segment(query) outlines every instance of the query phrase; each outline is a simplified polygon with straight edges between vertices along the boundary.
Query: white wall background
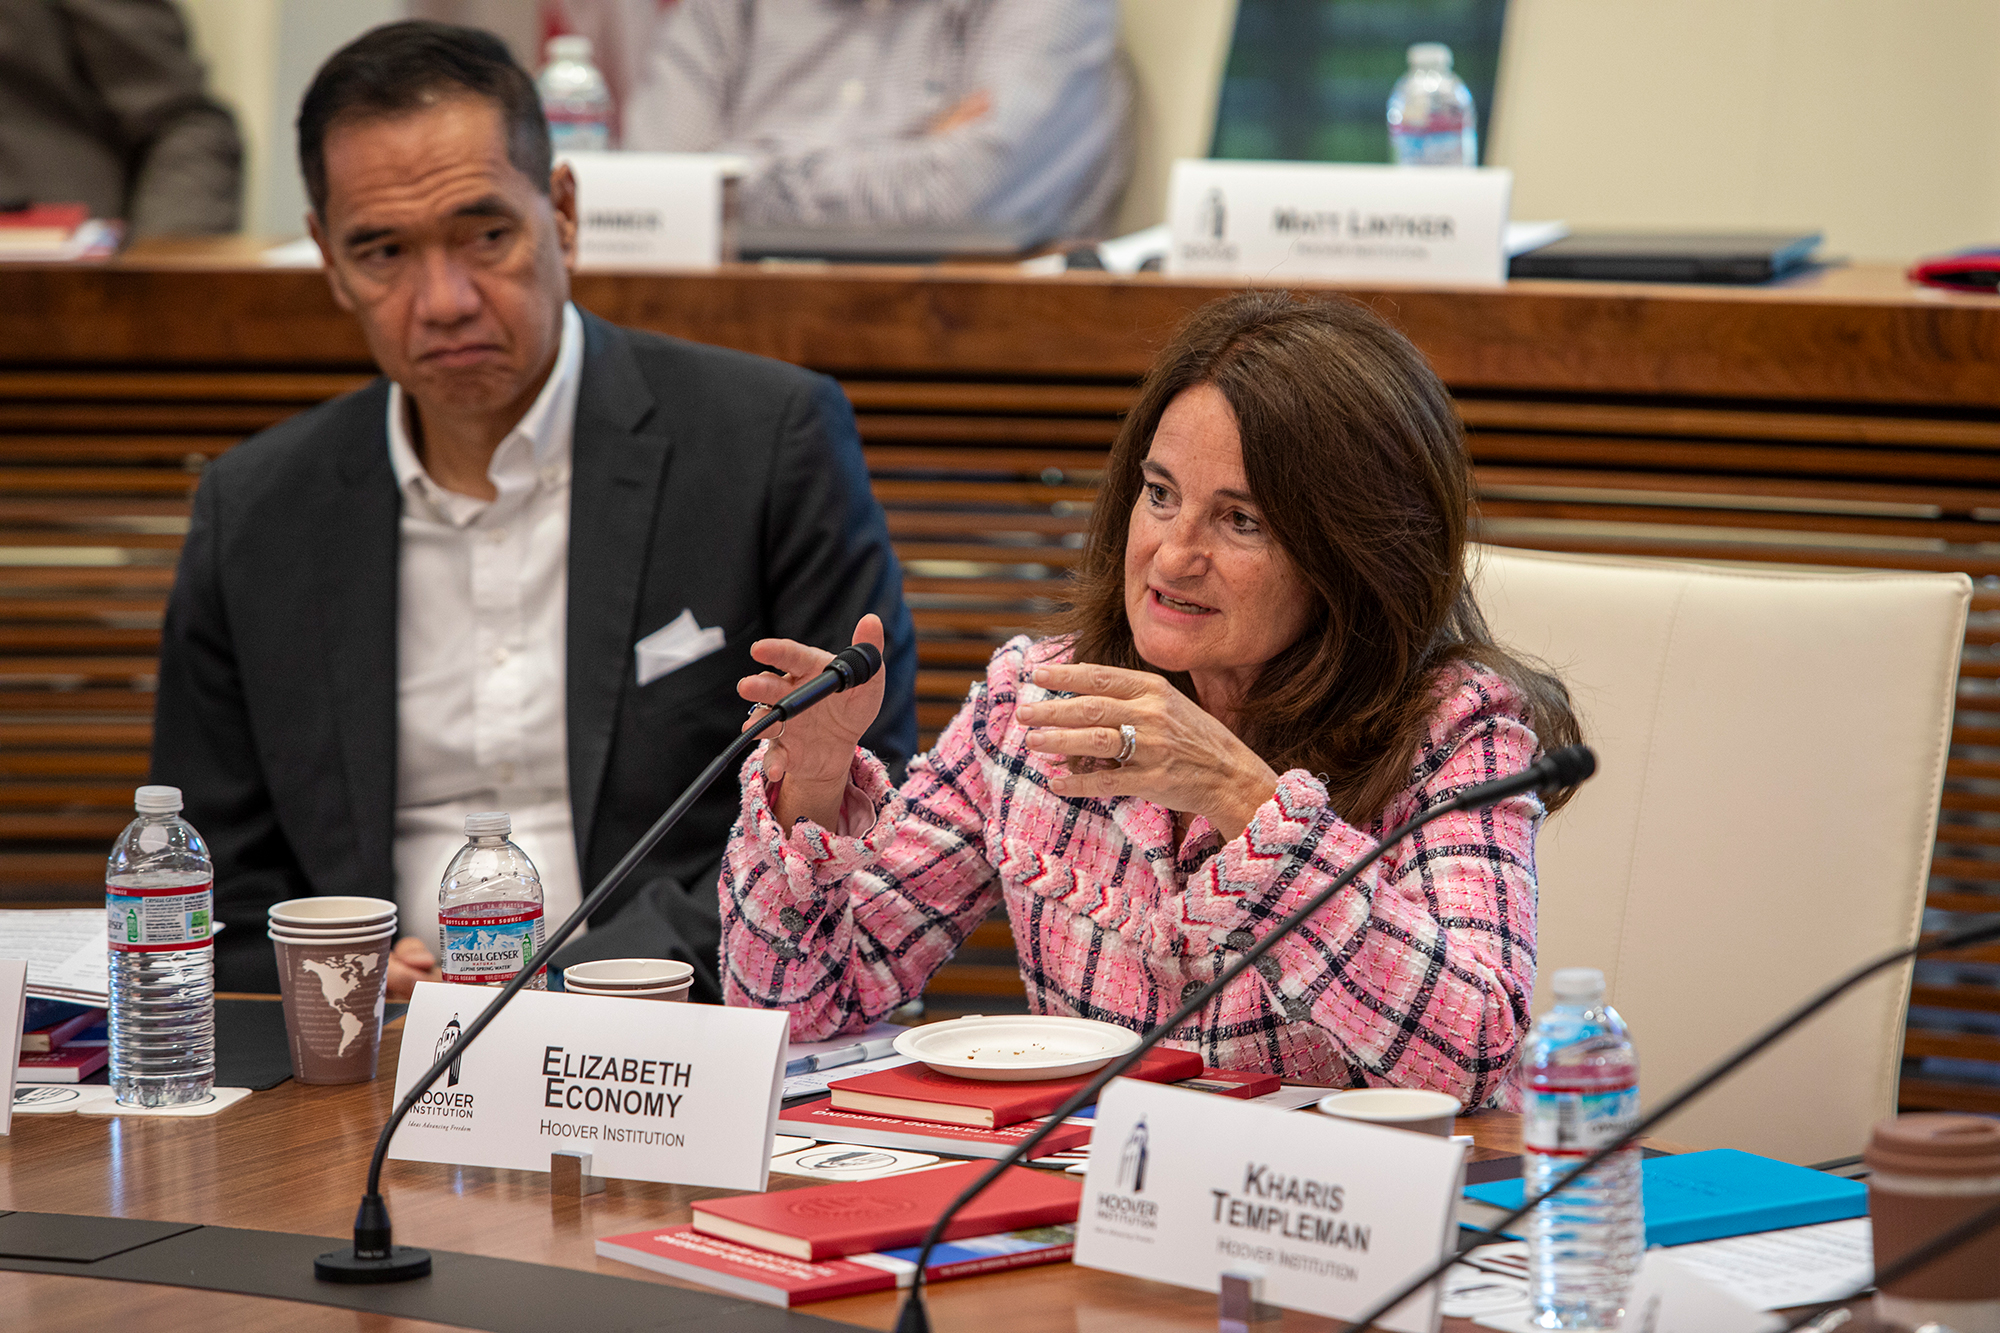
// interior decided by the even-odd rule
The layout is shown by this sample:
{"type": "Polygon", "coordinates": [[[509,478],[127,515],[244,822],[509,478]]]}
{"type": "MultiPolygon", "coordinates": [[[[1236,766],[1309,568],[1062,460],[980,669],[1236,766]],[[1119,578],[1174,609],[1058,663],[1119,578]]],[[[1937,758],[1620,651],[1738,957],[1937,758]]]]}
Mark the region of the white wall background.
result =
{"type": "Polygon", "coordinates": [[[1488,159],[1516,172],[1513,213],[1516,218],[1562,218],[1574,226],[1823,228],[1827,255],[1896,260],[2000,239],[2000,7],[1991,0],[1510,0],[1488,159]]]}

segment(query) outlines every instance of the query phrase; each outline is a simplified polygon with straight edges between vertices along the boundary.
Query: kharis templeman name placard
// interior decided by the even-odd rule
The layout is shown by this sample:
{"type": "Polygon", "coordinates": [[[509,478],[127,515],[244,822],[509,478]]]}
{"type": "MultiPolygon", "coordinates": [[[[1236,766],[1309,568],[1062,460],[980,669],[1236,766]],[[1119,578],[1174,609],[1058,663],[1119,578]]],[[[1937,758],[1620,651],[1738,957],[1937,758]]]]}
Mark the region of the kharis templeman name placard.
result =
{"type": "MultiPolygon", "coordinates": [[[[1450,1140],[1263,1106],[1133,1080],[1116,1080],[1100,1100],[1079,1219],[1075,1263],[1204,1290],[1217,1290],[1223,1272],[1261,1273],[1264,1301],[1340,1319],[1354,1317],[1441,1256],[1454,1228],[1465,1146],[1450,1140]]],[[[1438,1288],[1435,1284],[1378,1321],[1381,1328],[1426,1333],[1438,1328],[1438,1288]]]]}
{"type": "MultiPolygon", "coordinates": [[[[780,1100],[789,1016],[784,1012],[609,998],[523,990],[461,1059],[431,1086],[391,1140],[393,1159],[546,1171],[552,1151],[568,1149],[592,1153],[592,1174],[607,1177],[747,1190],[765,1189],[780,1100]]],[[[419,983],[407,1013],[395,1088],[398,1101],[498,993],[497,988],[419,983]]]]}

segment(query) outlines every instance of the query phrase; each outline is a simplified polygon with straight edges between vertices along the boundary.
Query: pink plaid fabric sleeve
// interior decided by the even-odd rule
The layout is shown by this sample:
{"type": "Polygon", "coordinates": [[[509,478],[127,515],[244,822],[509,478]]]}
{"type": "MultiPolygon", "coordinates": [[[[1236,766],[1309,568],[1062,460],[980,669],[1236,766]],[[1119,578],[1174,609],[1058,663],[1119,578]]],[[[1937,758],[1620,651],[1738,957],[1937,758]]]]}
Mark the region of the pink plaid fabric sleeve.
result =
{"type": "Polygon", "coordinates": [[[881,761],[857,746],[842,825],[861,824],[861,836],[828,831],[803,818],[789,832],[780,826],[767,798],[760,747],[742,767],[743,807],[722,866],[722,969],[725,1004],[788,1008],[795,1040],[816,1040],[869,1025],[915,996],[999,900],[998,876],[982,849],[983,792],[939,778],[939,760],[967,753],[981,714],[983,687],[978,687],[930,755],[913,759],[902,791],[892,789],[881,761]]]}
{"type": "MultiPolygon", "coordinates": [[[[861,1027],[913,996],[998,900],[1006,903],[1032,1011],[1082,1015],[1145,1031],[1372,846],[1384,830],[1463,787],[1525,768],[1539,748],[1511,689],[1496,676],[1466,667],[1442,685],[1432,726],[1403,793],[1364,829],[1340,819],[1315,776],[1289,771],[1240,837],[1224,842],[1199,818],[1177,846],[1169,811],[1136,799],[1073,802],[1047,790],[1049,759],[1026,750],[1014,707],[1043,693],[1026,679],[1034,665],[1067,655],[1063,643],[1016,640],[997,654],[982,685],[897,792],[876,762],[857,753],[850,794],[861,836],[775,826],[755,759],[745,767],[744,806],[723,870],[723,970],[728,1002],[789,1008],[801,1040],[861,1027]]],[[[1533,838],[1543,810],[1532,796],[1447,818],[1386,855],[1172,1038],[1220,1067],[1271,1070],[1299,1082],[1437,1088],[1472,1106],[1507,1095],[1505,1077],[1527,1025],[1534,970],[1533,838]]]]}

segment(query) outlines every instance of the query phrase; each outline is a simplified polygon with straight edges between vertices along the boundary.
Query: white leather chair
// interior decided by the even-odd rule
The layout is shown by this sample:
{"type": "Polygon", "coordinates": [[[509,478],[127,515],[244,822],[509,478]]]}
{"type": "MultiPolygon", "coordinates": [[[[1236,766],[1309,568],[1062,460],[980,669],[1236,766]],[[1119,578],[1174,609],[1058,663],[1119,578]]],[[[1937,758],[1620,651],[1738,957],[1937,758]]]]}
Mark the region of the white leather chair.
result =
{"type": "Polygon", "coordinates": [[[1133,73],[1134,162],[1132,174],[1116,215],[1112,235],[1124,235],[1165,220],[1167,179],[1174,159],[1208,157],[1214,132],[1223,73],[1234,31],[1238,0],[1120,0],[1121,40],[1133,73]]]}
{"type": "MultiPolygon", "coordinates": [[[[1563,966],[1599,966],[1637,1044],[1648,1108],[1824,985],[1871,956],[1914,942],[1921,921],[1971,585],[1962,574],[1798,572],[1481,548],[1471,558],[1477,594],[1498,641],[1552,665],[1568,683],[1600,770],[1541,832],[1537,1014],[1549,1006],[1546,978],[1563,966]]],[[[1894,1110],[1910,968],[1886,972],[1792,1033],[1655,1132],[1693,1146],[1741,1148],[1802,1163],[1859,1153],[1872,1123],[1894,1110]]]]}

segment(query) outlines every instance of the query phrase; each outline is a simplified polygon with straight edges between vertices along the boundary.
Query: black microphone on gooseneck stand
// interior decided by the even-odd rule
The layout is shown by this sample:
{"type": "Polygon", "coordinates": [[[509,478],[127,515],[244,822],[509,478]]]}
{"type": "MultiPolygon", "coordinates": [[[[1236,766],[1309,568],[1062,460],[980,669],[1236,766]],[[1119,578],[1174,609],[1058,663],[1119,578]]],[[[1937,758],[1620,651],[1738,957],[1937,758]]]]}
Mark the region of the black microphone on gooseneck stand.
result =
{"type": "MultiPolygon", "coordinates": [[[[393,1132],[426,1091],[465,1051],[535,974],[535,967],[523,967],[423,1075],[394,1109],[378,1137],[370,1163],[365,1193],[356,1216],[353,1246],[317,1256],[313,1267],[317,1279],[352,1284],[380,1284],[414,1279],[431,1273],[431,1256],[426,1250],[394,1244],[386,1205],[380,1193],[380,1178],[393,1132]]],[[[869,644],[854,644],[838,653],[821,673],[769,708],[708,765],[642,837],[620,859],[543,946],[544,957],[555,952],[610,895],[719,776],[739,763],[767,728],[799,714],[830,695],[864,683],[881,668],[881,651],[869,644]]]]}
{"type": "Polygon", "coordinates": [[[1258,940],[1216,978],[1186,999],[1178,1010],[1144,1036],[1135,1050],[1112,1062],[1045,1120],[1042,1125],[959,1195],[929,1229],[916,1262],[911,1287],[895,1326],[896,1333],[929,1333],[929,1320],[923,1301],[924,1275],[931,1255],[955,1215],[1009,1167],[1022,1160],[1072,1113],[1095,1102],[1103,1089],[1223,991],[1386,852],[1429,823],[1447,814],[1489,806],[1528,791],[1574,787],[1589,778],[1597,767],[1593,751],[1576,744],[1553,752],[1516,774],[1463,789],[1387,833],[1368,853],[1336,877],[1332,882],[1258,940]]]}

